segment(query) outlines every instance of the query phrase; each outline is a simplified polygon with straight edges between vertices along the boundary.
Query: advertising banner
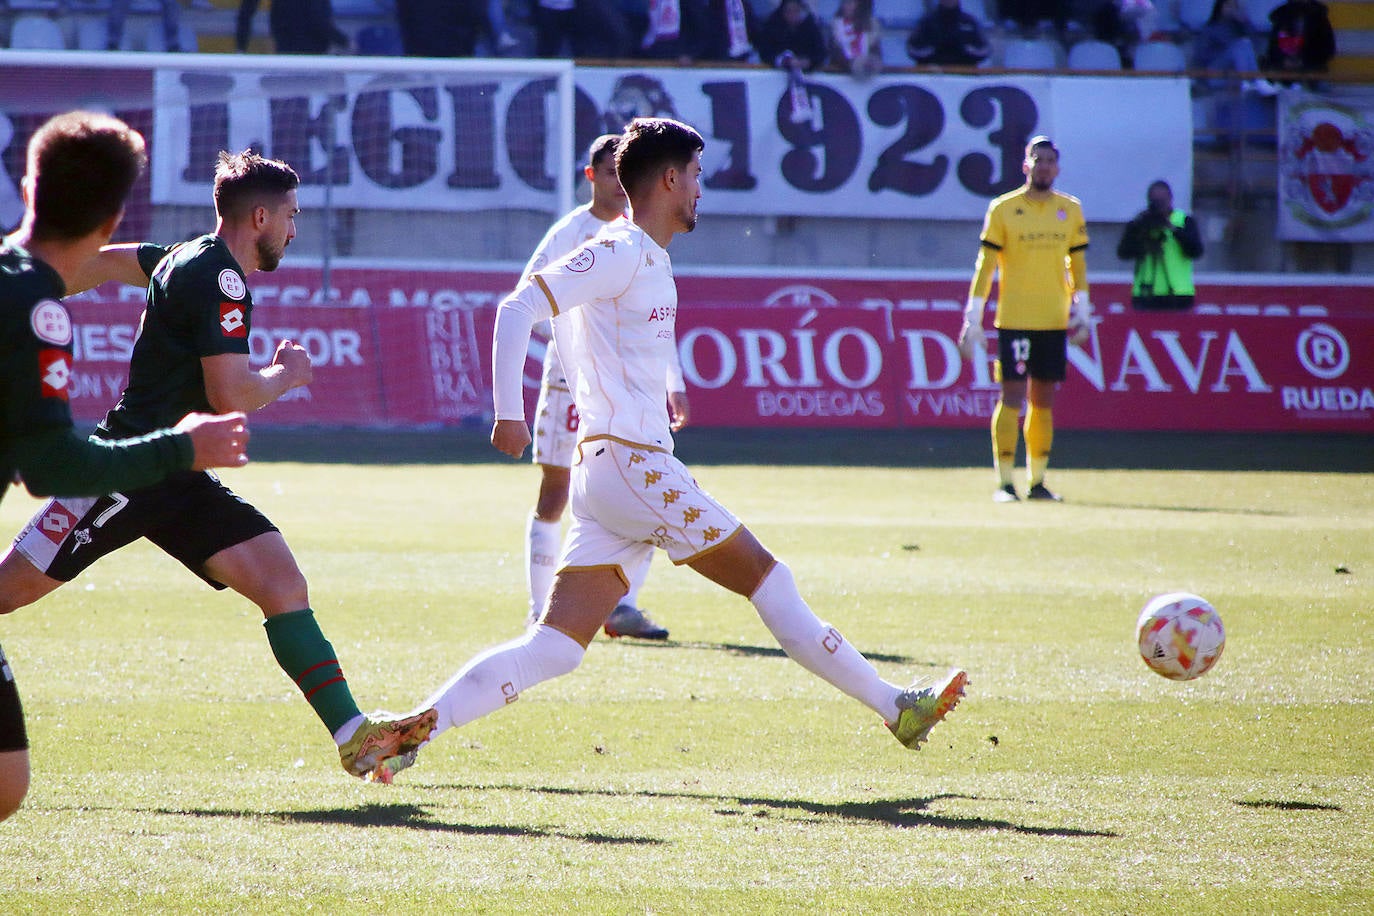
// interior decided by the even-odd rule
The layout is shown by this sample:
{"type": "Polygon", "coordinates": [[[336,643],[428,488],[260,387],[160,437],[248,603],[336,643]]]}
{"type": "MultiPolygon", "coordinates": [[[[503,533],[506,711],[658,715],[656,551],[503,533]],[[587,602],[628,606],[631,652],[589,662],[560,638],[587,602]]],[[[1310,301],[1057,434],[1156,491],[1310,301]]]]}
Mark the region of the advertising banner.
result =
{"type": "MultiPolygon", "coordinates": [[[[678,345],[696,426],[869,428],[985,427],[998,397],[990,359],[964,360],[955,345],[967,280],[918,276],[877,280],[831,276],[679,276],[678,345]]],[[[1132,313],[1126,282],[1094,284],[1098,315],[1087,345],[1069,348],[1069,374],[1056,403],[1057,427],[1087,429],[1374,433],[1374,285],[1322,284],[1199,280],[1199,305],[1193,314],[1132,313]]],[[[506,272],[334,269],[332,295],[321,295],[318,271],[294,266],[278,270],[255,285],[250,349],[254,365],[268,364],[280,339],[291,339],[308,349],[315,367],[314,381],[254,415],[254,424],[339,427],[482,425],[491,422],[490,342],[496,304],[516,279],[506,272]]],[[[71,389],[73,411],[86,422],[100,418],[122,392],[142,305],[141,290],[109,286],[72,298],[76,353],[71,389]]],[[[538,384],[541,343],[535,341],[525,378],[531,403],[538,384]]]]}

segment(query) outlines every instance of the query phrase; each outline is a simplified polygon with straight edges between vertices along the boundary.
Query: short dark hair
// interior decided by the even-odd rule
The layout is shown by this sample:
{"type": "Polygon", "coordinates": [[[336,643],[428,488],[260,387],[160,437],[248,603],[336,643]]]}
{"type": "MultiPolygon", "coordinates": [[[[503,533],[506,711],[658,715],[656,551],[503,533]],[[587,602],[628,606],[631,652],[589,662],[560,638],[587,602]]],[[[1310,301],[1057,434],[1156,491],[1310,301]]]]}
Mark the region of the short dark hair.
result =
{"type": "Polygon", "coordinates": [[[626,125],[616,152],[617,175],[627,195],[633,199],[646,183],[656,177],[666,167],[685,168],[696,153],[704,149],[704,140],[695,129],[675,119],[636,117],[626,125]]]}
{"type": "Polygon", "coordinates": [[[33,236],[35,240],[82,238],[122,211],[126,198],[148,162],[144,137],[123,121],[108,114],[86,111],[73,111],[50,118],[35,133],[28,144],[26,169],[33,209],[33,236]]]}
{"type": "Polygon", "coordinates": [[[216,211],[220,218],[239,218],[248,214],[252,208],[270,201],[274,205],[278,199],[300,185],[299,175],[288,165],[278,160],[268,159],[249,149],[236,154],[220,151],[216,165],[213,195],[216,211]]]}
{"type": "Polygon", "coordinates": [[[621,140],[621,136],[617,134],[603,134],[592,141],[588,148],[587,157],[587,164],[594,168],[600,165],[607,155],[614,156],[621,140]]]}
{"type": "Polygon", "coordinates": [[[1172,196],[1172,188],[1166,180],[1162,179],[1155,179],[1147,188],[1147,198],[1156,188],[1162,188],[1172,196]]]}
{"type": "Polygon", "coordinates": [[[1030,158],[1035,149],[1042,148],[1047,148],[1051,150],[1058,156],[1059,150],[1050,137],[1043,135],[1038,135],[1031,138],[1028,142],[1025,151],[1026,158],[1030,158]]]}

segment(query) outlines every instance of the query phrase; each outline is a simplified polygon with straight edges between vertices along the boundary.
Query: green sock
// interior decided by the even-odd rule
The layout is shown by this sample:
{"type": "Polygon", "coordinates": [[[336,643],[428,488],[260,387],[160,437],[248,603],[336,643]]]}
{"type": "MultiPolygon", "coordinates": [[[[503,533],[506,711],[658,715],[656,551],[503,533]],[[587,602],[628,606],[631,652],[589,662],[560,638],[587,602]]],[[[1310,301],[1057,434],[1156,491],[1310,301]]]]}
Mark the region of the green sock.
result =
{"type": "Polygon", "coordinates": [[[272,651],[282,670],[295,682],[319,717],[332,734],[360,713],[336,657],[335,651],[318,626],[311,609],[307,608],[265,618],[264,625],[272,651]]]}

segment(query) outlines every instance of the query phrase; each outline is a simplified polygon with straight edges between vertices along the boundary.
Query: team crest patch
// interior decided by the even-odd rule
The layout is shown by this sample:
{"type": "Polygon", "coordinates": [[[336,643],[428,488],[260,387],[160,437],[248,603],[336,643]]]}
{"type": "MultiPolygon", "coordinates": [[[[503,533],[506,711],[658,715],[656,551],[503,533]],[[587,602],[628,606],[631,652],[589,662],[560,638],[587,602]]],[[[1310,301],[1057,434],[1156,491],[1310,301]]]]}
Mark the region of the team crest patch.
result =
{"type": "Polygon", "coordinates": [[[64,349],[44,349],[39,352],[39,370],[42,396],[46,398],[58,398],[64,401],[68,400],[68,385],[71,374],[71,355],[64,349]]]}
{"type": "Polygon", "coordinates": [[[225,337],[242,338],[247,337],[247,328],[244,311],[240,305],[230,302],[221,302],[220,307],[220,325],[225,337]]]}
{"type": "Polygon", "coordinates": [[[59,346],[66,346],[71,343],[73,336],[72,325],[68,312],[58,301],[46,298],[37,303],[31,311],[30,320],[32,329],[36,337],[45,342],[59,346]]]}
{"type": "Polygon", "coordinates": [[[246,293],[245,281],[237,272],[229,268],[225,268],[218,274],[218,285],[223,294],[231,299],[241,300],[246,293]]]}
{"type": "Polygon", "coordinates": [[[568,270],[579,273],[588,271],[594,265],[595,259],[594,253],[590,247],[584,247],[577,252],[567,263],[568,270]]]}

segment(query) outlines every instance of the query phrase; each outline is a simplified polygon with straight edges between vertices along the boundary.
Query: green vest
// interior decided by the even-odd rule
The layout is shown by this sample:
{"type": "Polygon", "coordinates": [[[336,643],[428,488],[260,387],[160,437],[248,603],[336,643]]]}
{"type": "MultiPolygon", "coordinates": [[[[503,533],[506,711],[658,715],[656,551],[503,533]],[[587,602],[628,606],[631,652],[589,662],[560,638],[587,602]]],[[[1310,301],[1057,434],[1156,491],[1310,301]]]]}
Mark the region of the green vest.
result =
{"type": "MultiPolygon", "coordinates": [[[[1133,299],[1151,299],[1174,300],[1173,307],[1190,307],[1195,292],[1192,261],[1185,256],[1175,235],[1171,232],[1161,237],[1157,251],[1150,245],[1145,254],[1137,260],[1132,291],[1133,299]],[[1187,297],[1186,305],[1176,297],[1187,297]]],[[[1185,212],[1176,208],[1170,215],[1170,222],[1180,229],[1185,223],[1185,212]]]]}

